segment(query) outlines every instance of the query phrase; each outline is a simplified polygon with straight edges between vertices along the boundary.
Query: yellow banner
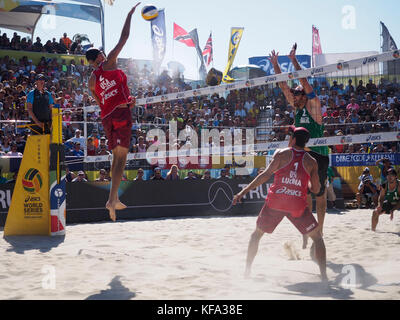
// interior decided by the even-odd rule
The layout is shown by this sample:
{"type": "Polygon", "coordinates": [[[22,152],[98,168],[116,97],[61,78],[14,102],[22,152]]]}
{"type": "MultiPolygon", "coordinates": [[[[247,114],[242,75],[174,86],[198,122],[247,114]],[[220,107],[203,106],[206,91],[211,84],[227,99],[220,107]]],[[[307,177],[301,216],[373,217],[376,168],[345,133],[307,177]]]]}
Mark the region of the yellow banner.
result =
{"type": "Polygon", "coordinates": [[[30,136],[27,141],[22,162],[19,170],[16,184],[14,190],[10,208],[8,214],[4,231],[4,236],[25,235],[50,235],[49,200],[49,153],[50,135],[42,135],[38,136],[30,136]]]}
{"type": "Polygon", "coordinates": [[[229,46],[228,59],[228,63],[224,73],[222,81],[226,83],[230,83],[235,81],[234,79],[229,76],[228,75],[229,72],[231,68],[241,41],[244,30],[244,28],[232,28],[231,30],[231,34],[229,46]]]}

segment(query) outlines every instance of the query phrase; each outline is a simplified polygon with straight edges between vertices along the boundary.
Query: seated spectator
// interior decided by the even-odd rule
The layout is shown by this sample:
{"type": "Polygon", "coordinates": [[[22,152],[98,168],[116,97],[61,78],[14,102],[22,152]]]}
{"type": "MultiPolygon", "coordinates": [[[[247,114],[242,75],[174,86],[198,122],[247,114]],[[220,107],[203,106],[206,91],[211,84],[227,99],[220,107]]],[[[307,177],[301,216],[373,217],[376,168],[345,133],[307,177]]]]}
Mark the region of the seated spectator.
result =
{"type": "Polygon", "coordinates": [[[107,171],[104,169],[100,169],[99,174],[99,178],[96,179],[95,182],[110,182],[110,180],[107,176],[107,171]]]}
{"type": "Polygon", "coordinates": [[[227,180],[231,179],[229,177],[229,169],[227,168],[223,168],[221,171],[221,176],[217,179],[220,180],[227,180]]]}
{"type": "Polygon", "coordinates": [[[178,171],[178,167],[175,165],[173,165],[170,170],[168,174],[167,175],[165,180],[169,180],[172,181],[176,180],[180,180],[179,174],[178,171]]]}
{"type": "Polygon", "coordinates": [[[204,172],[204,176],[203,174],[202,180],[211,180],[211,172],[208,170],[207,170],[204,172]]]}
{"type": "Polygon", "coordinates": [[[137,173],[137,177],[133,180],[136,181],[145,181],[144,178],[144,170],[141,168],[140,168],[137,173]]]}
{"type": "Polygon", "coordinates": [[[90,156],[94,156],[96,155],[96,151],[97,149],[93,142],[93,138],[91,137],[90,136],[87,140],[87,155],[90,156]]]}
{"type": "Polygon", "coordinates": [[[68,182],[72,182],[76,177],[77,176],[73,173],[75,172],[70,171],[68,165],[66,168],[66,181],[68,182]]]}
{"type": "Polygon", "coordinates": [[[154,176],[150,179],[153,180],[157,180],[162,181],[166,180],[162,177],[161,170],[161,169],[157,167],[157,168],[154,169],[154,176]]]}
{"type": "Polygon", "coordinates": [[[74,147],[71,152],[71,155],[75,157],[82,157],[84,156],[84,152],[82,151],[81,146],[79,142],[76,142],[74,145],[74,147]]]}
{"type": "Polygon", "coordinates": [[[78,129],[76,129],[75,132],[75,136],[67,141],[67,142],[71,142],[75,144],[77,142],[79,142],[80,146],[82,150],[84,149],[86,144],[85,139],[85,138],[81,136],[81,131],[78,129]]]}
{"type": "Polygon", "coordinates": [[[197,180],[197,178],[194,173],[193,171],[189,171],[187,177],[186,176],[184,180],[197,180]]]}
{"type": "Polygon", "coordinates": [[[6,156],[11,157],[21,157],[23,156],[22,153],[18,152],[18,147],[16,143],[12,143],[11,146],[11,150],[8,152],[7,152],[6,156]]]}
{"type": "Polygon", "coordinates": [[[104,144],[100,144],[99,148],[97,152],[97,155],[100,156],[111,155],[111,153],[107,150],[107,146],[104,144]]]}
{"type": "Polygon", "coordinates": [[[88,181],[85,177],[85,173],[83,171],[79,171],[78,174],[78,176],[74,179],[72,181],[73,183],[78,182],[88,182],[88,181]]]}

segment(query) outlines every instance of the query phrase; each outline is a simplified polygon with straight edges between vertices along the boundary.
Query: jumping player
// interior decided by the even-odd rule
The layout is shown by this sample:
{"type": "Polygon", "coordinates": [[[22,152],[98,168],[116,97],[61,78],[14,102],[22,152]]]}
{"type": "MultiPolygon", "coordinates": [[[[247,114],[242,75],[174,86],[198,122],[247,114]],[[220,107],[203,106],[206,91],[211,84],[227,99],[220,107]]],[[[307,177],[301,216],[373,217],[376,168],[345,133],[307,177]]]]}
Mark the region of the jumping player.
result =
{"type": "MultiPolygon", "coordinates": [[[[289,104],[295,108],[295,127],[305,127],[310,133],[311,138],[319,138],[323,136],[324,128],[322,120],[321,102],[306,78],[300,79],[300,85],[294,89],[290,89],[286,82],[278,83],[289,104]]],[[[318,174],[321,188],[315,193],[316,201],[316,208],[318,220],[322,234],[327,205],[327,191],[326,187],[327,177],[327,173],[329,165],[329,147],[321,146],[323,147],[313,147],[304,149],[318,162],[318,174]]],[[[278,61],[278,57],[279,53],[272,51],[270,56],[270,60],[273,65],[276,74],[280,74],[281,70],[278,61]]],[[[296,70],[301,70],[301,67],[297,60],[296,56],[297,44],[295,44],[290,52],[289,56],[296,70]]],[[[303,236],[303,248],[306,249],[308,237],[303,236]]],[[[308,200],[310,210],[312,210],[312,197],[309,193],[308,200]]]]}
{"type": "Polygon", "coordinates": [[[95,69],[92,74],[89,80],[89,87],[96,101],[101,109],[101,114],[102,122],[108,141],[109,150],[112,150],[113,157],[112,168],[112,183],[108,201],[106,207],[109,211],[111,220],[116,221],[116,210],[122,210],[127,207],[119,201],[118,195],[118,191],[122,178],[125,167],[130,145],[132,121],[131,110],[135,104],[135,98],[131,97],[127,84],[127,78],[123,71],[117,68],[117,58],[129,38],[132,16],[140,2],[132,8],[127,17],[118,43],[115,48],[111,51],[107,57],[103,52],[97,49],[91,49],[87,51],[86,56],[89,63],[95,69]]]}
{"type": "Polygon", "coordinates": [[[251,271],[251,267],[258,250],[260,240],[265,233],[272,234],[284,217],[287,217],[292,223],[302,234],[311,237],[315,245],[311,250],[311,257],[316,260],[319,265],[322,281],[327,280],[326,269],[326,250],[322,235],[317,223],[308,206],[307,199],[307,191],[310,186],[311,192],[317,192],[320,188],[320,184],[318,174],[318,167],[315,159],[308,154],[304,149],[310,137],[308,130],[304,128],[296,128],[292,134],[289,143],[289,148],[277,151],[274,156],[272,161],[266,170],[262,173],[249,185],[234,197],[233,201],[233,205],[240,203],[242,198],[250,191],[265,183],[274,175],[274,182],[268,192],[266,202],[257,220],[257,227],[251,238],[248,249],[247,262],[245,276],[249,276],[251,271]]]}
{"type": "Polygon", "coordinates": [[[376,231],[377,223],[378,225],[380,215],[385,214],[389,214],[392,221],[394,217],[394,211],[400,209],[400,182],[397,177],[397,173],[395,169],[392,168],[387,171],[387,182],[382,186],[381,191],[378,202],[379,204],[376,210],[374,210],[372,218],[372,231],[376,231]]]}

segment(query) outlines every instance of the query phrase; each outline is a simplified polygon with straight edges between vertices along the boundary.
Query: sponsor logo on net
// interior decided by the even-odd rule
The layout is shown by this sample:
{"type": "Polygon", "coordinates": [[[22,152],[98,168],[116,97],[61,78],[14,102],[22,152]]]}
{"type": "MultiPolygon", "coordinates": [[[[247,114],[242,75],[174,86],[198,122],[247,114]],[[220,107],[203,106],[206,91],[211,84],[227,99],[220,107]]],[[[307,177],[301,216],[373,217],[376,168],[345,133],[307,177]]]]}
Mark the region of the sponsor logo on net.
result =
{"type": "Polygon", "coordinates": [[[352,137],[342,137],[340,141],[341,144],[352,143],[353,141],[352,137]]]}
{"type": "Polygon", "coordinates": [[[271,76],[273,77],[268,77],[265,79],[265,83],[269,83],[278,81],[277,80],[277,77],[275,76],[271,76]]]}
{"type": "Polygon", "coordinates": [[[382,136],[380,135],[369,135],[366,140],[366,142],[373,142],[380,141],[382,140],[382,136]]]}
{"type": "Polygon", "coordinates": [[[326,145],[328,144],[328,139],[315,139],[314,143],[313,141],[313,146],[326,145]]]}
{"type": "Polygon", "coordinates": [[[363,66],[364,65],[372,63],[376,63],[378,61],[378,57],[374,56],[376,57],[365,58],[363,62],[363,66]]]}
{"type": "Polygon", "coordinates": [[[324,72],[324,68],[315,68],[311,70],[311,74],[312,76],[316,74],[319,74],[324,72]]]}
{"type": "Polygon", "coordinates": [[[349,64],[344,62],[342,63],[338,63],[337,68],[339,70],[347,69],[349,68],[349,64]]]}

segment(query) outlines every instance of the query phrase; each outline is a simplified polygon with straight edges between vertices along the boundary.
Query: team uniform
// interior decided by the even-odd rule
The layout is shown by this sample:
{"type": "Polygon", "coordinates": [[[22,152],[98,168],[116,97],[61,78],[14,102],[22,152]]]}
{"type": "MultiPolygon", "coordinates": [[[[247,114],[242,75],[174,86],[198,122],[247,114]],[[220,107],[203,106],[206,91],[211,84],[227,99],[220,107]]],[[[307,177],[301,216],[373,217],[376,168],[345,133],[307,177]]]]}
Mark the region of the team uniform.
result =
{"type": "MultiPolygon", "coordinates": [[[[318,174],[321,186],[320,192],[316,196],[321,196],[325,193],[326,185],[327,175],[329,164],[329,148],[326,146],[321,146],[319,147],[310,147],[311,151],[307,152],[318,162],[318,174]]],[[[295,119],[295,127],[303,127],[307,129],[310,133],[310,138],[322,138],[324,130],[324,126],[317,123],[313,118],[308,111],[306,107],[302,108],[304,109],[299,109],[296,114],[295,119]]]]}
{"type": "Polygon", "coordinates": [[[400,195],[398,191],[399,184],[399,180],[396,181],[396,186],[394,190],[389,190],[389,186],[388,182],[384,187],[386,191],[384,200],[382,208],[382,212],[386,214],[391,214],[391,212],[396,204],[398,203],[400,199],[400,195]]]}
{"type": "Polygon", "coordinates": [[[132,98],[127,83],[127,78],[125,74],[122,70],[118,69],[110,71],[105,71],[102,64],[97,69],[93,72],[96,78],[95,92],[100,99],[101,116],[103,127],[107,137],[109,150],[112,150],[119,146],[129,149],[132,134],[131,130],[132,126],[132,117],[130,109],[127,104],[132,103],[132,98]],[[125,105],[127,107],[121,107],[125,105]]]}
{"type": "Polygon", "coordinates": [[[261,230],[266,233],[272,234],[284,217],[287,217],[298,230],[303,234],[308,234],[317,228],[318,224],[307,205],[307,196],[308,184],[310,180],[310,176],[303,166],[303,161],[306,151],[301,151],[291,148],[292,154],[292,159],[289,164],[275,173],[274,182],[268,192],[266,202],[257,220],[257,227],[261,230]]]}

